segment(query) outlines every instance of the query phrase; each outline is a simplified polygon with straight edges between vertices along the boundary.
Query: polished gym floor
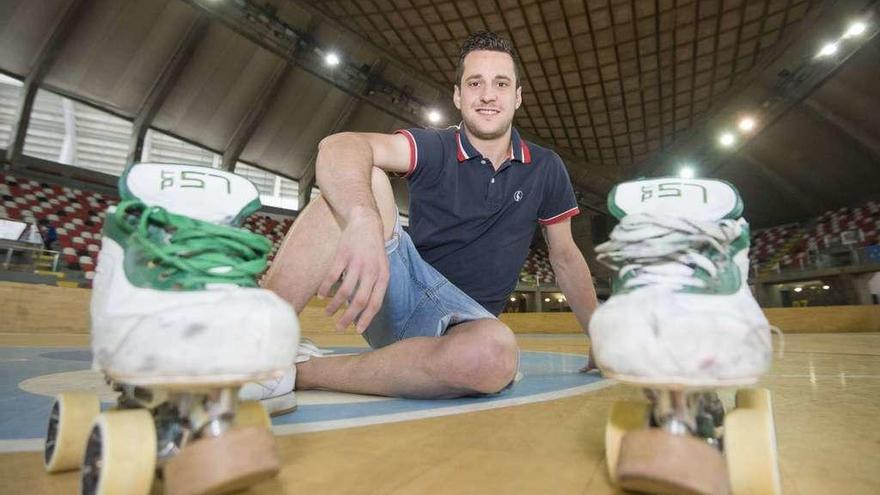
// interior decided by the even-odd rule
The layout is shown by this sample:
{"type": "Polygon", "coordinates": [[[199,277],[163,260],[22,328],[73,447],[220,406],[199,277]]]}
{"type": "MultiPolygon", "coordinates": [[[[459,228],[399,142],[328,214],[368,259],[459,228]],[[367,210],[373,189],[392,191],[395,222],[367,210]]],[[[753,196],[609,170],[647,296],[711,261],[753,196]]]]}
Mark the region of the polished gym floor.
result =
{"type": "MultiPolygon", "coordinates": [[[[640,398],[641,392],[595,375],[582,375],[575,372],[587,350],[587,339],[571,334],[517,335],[523,350],[523,379],[511,393],[495,397],[449,401],[411,401],[315,393],[301,393],[299,412],[275,419],[274,426],[283,468],[278,478],[253,488],[247,493],[287,494],[520,493],[599,494],[614,493],[605,470],[603,444],[605,419],[614,400],[640,398]]],[[[761,383],[773,393],[784,490],[786,494],[872,494],[880,492],[880,333],[835,334],[785,334],[784,353],[776,356],[772,372],[761,383]]],[[[0,390],[6,391],[0,401],[0,483],[3,493],[53,494],[77,492],[78,472],[50,476],[43,472],[40,439],[53,393],[73,388],[101,388],[100,378],[88,369],[88,335],[0,334],[0,390]]],[[[364,345],[357,335],[312,335],[314,342],[339,353],[357,351],[364,345]]],[[[729,404],[733,393],[725,390],[723,397],[729,404]]],[[[162,493],[157,482],[153,492],[162,493]]]]}

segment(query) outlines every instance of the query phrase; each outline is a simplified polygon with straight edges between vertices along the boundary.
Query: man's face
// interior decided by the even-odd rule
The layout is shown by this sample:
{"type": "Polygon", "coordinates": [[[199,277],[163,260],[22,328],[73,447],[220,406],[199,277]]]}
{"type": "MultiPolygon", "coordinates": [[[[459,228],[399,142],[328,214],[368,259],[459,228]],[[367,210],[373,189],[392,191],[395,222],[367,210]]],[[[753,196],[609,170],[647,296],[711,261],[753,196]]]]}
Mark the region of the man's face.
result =
{"type": "Polygon", "coordinates": [[[455,86],[454,103],[461,112],[465,124],[475,137],[485,140],[495,139],[504,135],[511,125],[515,111],[521,105],[521,87],[516,86],[514,62],[510,54],[494,51],[478,50],[468,53],[464,59],[462,80],[455,86]]]}

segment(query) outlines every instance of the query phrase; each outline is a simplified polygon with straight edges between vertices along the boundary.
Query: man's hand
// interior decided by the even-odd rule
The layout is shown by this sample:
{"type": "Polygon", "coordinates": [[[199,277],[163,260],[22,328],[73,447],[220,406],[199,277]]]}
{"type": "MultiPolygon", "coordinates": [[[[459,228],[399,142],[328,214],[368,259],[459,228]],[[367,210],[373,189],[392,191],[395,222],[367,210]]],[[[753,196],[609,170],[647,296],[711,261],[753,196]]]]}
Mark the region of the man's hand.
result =
{"type": "Polygon", "coordinates": [[[332,300],[324,312],[329,316],[335,314],[344,303],[348,302],[348,307],[336,323],[337,330],[342,330],[356,320],[356,330],[360,333],[364,332],[382,305],[389,278],[388,262],[384,247],[383,224],[379,213],[373,209],[355,208],[342,232],[333,263],[318,290],[319,297],[329,297],[333,284],[344,275],[342,282],[332,300]]]}

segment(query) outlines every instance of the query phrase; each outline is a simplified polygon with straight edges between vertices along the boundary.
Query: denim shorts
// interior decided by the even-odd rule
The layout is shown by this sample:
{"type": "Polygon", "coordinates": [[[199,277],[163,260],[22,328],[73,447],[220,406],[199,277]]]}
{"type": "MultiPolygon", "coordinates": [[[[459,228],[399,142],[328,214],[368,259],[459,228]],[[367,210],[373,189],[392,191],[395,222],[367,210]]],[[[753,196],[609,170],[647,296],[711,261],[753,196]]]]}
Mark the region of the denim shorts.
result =
{"type": "Polygon", "coordinates": [[[478,319],[496,319],[495,316],[449,281],[421,257],[408,234],[402,229],[398,218],[392,235],[385,245],[390,271],[389,281],[382,306],[363,335],[367,342],[372,348],[377,349],[410,337],[437,337],[443,335],[448,329],[457,324],[478,319]]]}

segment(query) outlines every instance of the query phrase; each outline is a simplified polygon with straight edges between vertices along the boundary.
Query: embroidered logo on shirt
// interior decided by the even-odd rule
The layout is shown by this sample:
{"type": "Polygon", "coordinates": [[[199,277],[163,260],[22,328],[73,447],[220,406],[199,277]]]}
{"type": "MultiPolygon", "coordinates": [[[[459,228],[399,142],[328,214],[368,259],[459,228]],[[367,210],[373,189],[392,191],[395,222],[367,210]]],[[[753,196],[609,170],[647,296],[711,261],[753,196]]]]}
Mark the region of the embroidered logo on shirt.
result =
{"type": "Polygon", "coordinates": [[[522,198],[523,196],[523,192],[520,190],[518,190],[514,193],[513,198],[515,202],[519,202],[522,198]]]}

